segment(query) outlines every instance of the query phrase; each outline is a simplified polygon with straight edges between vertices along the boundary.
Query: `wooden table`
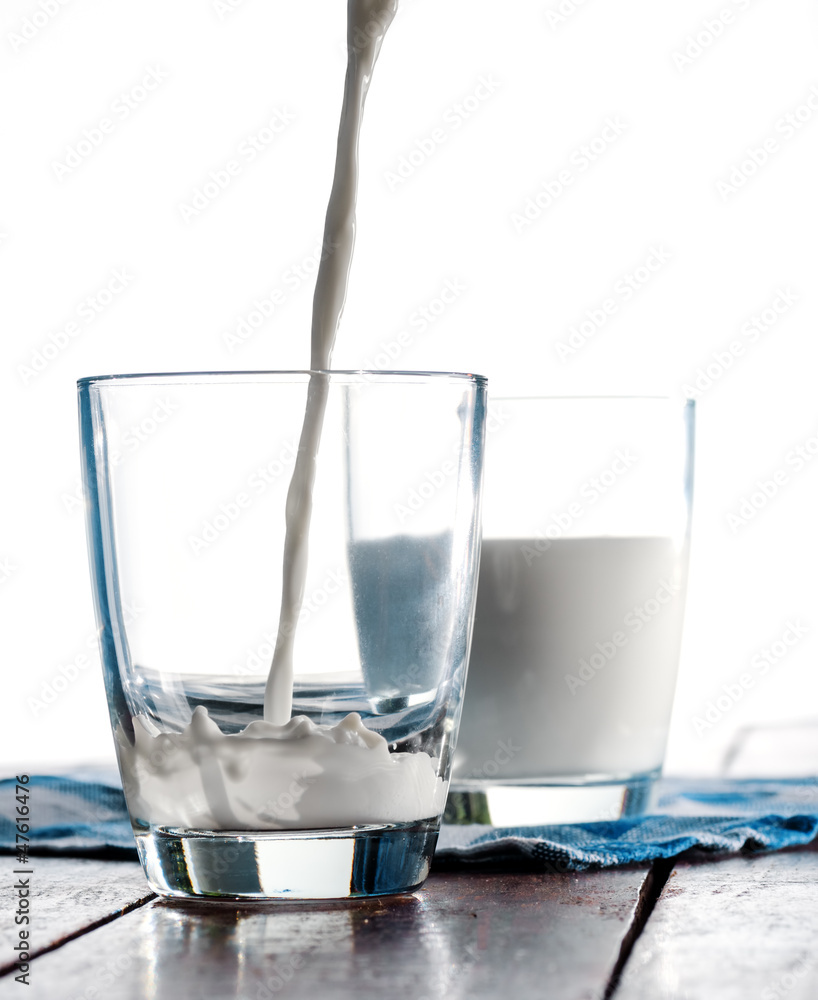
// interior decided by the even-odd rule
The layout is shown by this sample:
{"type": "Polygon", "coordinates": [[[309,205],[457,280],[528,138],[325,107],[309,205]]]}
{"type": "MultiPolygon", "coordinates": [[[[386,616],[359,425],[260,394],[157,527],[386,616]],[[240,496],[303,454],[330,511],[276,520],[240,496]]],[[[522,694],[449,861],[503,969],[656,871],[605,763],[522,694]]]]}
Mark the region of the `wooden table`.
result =
{"type": "MultiPolygon", "coordinates": [[[[198,1000],[202,998],[261,1000],[364,998],[420,1000],[467,998],[606,1000],[749,1000],[812,1000],[818,996],[818,850],[810,849],[719,860],[663,862],[650,867],[563,874],[434,872],[423,889],[409,895],[339,903],[228,905],[161,901],[149,892],[137,862],[32,858],[31,921],[35,949],[27,988],[3,965],[0,996],[32,1000],[198,1000]]],[[[4,964],[17,938],[12,904],[13,859],[5,856],[0,936],[4,964]]]]}

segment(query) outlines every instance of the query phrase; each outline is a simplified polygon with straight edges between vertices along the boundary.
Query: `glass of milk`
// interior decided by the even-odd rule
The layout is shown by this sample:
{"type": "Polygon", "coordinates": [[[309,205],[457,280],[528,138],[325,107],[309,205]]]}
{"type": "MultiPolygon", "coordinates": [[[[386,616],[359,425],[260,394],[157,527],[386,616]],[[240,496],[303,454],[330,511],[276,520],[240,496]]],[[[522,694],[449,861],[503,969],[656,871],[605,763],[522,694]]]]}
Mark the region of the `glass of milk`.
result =
{"type": "Polygon", "coordinates": [[[692,489],[694,405],[666,398],[527,398],[494,400],[486,451],[482,555],[469,675],[446,819],[504,825],[579,822],[639,814],[648,804],[651,787],[662,767],[678,666],[685,596],[692,489]]]}
{"type": "Polygon", "coordinates": [[[486,382],[480,376],[443,373],[337,372],[260,372],[106,376],[79,381],[81,436],[91,567],[107,695],[119,765],[140,857],[152,888],[161,895],[241,899],[350,897],[412,890],[428,873],[446,796],[463,691],[476,589],[486,382]],[[292,478],[310,394],[322,401],[314,476],[292,478]],[[285,512],[298,510],[309,541],[303,589],[284,559],[285,512]],[[293,640],[292,674],[272,705],[264,703],[275,648],[283,633],[293,640]],[[297,614],[290,622],[281,617],[282,594],[295,581],[297,614]]]}

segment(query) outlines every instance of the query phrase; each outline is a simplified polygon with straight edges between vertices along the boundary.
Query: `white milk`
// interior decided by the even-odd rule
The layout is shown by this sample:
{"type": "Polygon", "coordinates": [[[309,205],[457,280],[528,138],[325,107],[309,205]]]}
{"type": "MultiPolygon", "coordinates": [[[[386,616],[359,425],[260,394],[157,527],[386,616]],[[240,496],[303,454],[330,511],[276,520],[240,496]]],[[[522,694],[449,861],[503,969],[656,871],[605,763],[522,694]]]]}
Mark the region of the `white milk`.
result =
{"type": "Polygon", "coordinates": [[[318,726],[304,716],[297,716],[281,727],[262,721],[250,723],[241,733],[224,735],[201,705],[194,712],[190,725],[180,734],[161,734],[142,716],[135,718],[135,743],[132,747],[120,731],[116,738],[132,814],[155,825],[208,830],[270,830],[339,827],[366,824],[410,822],[439,815],[445,803],[446,787],[435,771],[438,762],[425,753],[390,753],[384,738],[366,728],[355,712],[334,727],[318,726]]]}
{"type": "Polygon", "coordinates": [[[684,569],[682,556],[671,538],[600,537],[554,540],[544,552],[542,540],[483,540],[473,640],[464,708],[452,778],[454,783],[469,780],[504,782],[629,776],[653,771],[662,765],[676,678],[683,613],[684,569]]]}

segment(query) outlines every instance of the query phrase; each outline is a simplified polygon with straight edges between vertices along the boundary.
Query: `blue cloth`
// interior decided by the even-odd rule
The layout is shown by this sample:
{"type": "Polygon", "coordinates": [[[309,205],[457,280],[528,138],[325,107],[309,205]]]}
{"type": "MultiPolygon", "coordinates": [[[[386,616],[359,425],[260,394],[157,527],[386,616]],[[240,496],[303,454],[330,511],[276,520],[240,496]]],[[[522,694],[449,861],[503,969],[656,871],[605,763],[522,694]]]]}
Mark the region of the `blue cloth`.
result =
{"type": "Polygon", "coordinates": [[[445,825],[440,833],[435,862],[444,867],[533,867],[542,870],[563,871],[610,867],[674,857],[688,850],[729,854],[745,851],[769,851],[808,844],[818,835],[818,779],[768,780],[730,779],[662,780],[657,785],[656,805],[651,814],[639,818],[566,825],[509,828],[445,825]]]}
{"type": "MultiPolygon", "coordinates": [[[[27,785],[30,829],[24,836],[29,837],[29,851],[36,854],[91,855],[115,857],[136,856],[136,849],[119,778],[114,775],[65,776],[31,776],[27,785]]],[[[15,853],[26,841],[17,841],[15,778],[0,780],[0,853],[15,853]]]]}
{"type": "MultiPolygon", "coordinates": [[[[666,779],[659,783],[655,814],[635,819],[556,826],[505,828],[470,825],[443,825],[435,862],[442,867],[534,867],[543,870],[563,871],[615,866],[672,857],[692,848],[715,853],[774,850],[807,844],[818,835],[818,779],[780,780],[697,779],[693,780],[666,779]]],[[[31,853],[113,857],[135,856],[135,847],[119,779],[96,774],[78,777],[32,776],[28,785],[31,828],[28,834],[31,853]]],[[[15,779],[0,780],[0,853],[16,852],[15,779]]]]}

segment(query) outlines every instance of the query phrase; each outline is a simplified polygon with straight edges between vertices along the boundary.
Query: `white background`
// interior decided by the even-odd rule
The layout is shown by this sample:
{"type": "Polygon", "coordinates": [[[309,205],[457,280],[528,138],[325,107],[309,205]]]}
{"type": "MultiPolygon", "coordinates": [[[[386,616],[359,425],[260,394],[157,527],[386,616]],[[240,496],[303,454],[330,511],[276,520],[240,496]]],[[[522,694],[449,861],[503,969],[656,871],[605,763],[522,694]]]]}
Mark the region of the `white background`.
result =
{"type": "MultiPolygon", "coordinates": [[[[364,126],[358,244],[335,368],[370,366],[402,330],[412,336],[390,367],[475,371],[489,376],[494,393],[679,393],[709,364],[719,377],[700,395],[693,555],[682,667],[668,756],[672,772],[714,771],[738,726],[816,716],[816,512],[818,459],[798,470],[787,455],[818,433],[816,379],[818,114],[804,103],[818,104],[818,13],[810,0],[584,0],[404,0],[378,63],[364,126]],[[809,631],[701,736],[694,719],[797,619],[809,631]],[[607,297],[617,311],[565,361],[555,346],[607,297]],[[573,181],[521,232],[512,217],[567,168],[573,181]],[[727,519],[777,469],[788,481],[743,525],[727,519]],[[451,280],[466,288],[434,324],[421,331],[416,313],[451,280]],[[654,249],[670,257],[628,300],[614,290],[654,249]],[[741,330],[775,301],[780,288],[795,300],[753,343],[741,330]],[[739,188],[717,187],[767,139],[772,151],[739,188]],[[581,151],[611,118],[622,133],[591,164],[581,151]],[[713,360],[733,340],[746,348],[726,369],[713,360]],[[430,157],[418,152],[437,128],[446,136],[430,157]],[[416,165],[400,183],[392,176],[410,153],[416,165]],[[468,119],[455,108],[474,94],[468,119]]],[[[233,7],[204,0],[42,0],[49,17],[34,0],[5,0],[0,15],[0,205],[2,484],[0,599],[3,689],[0,761],[7,769],[113,758],[96,650],[81,505],[77,501],[76,377],[115,372],[306,367],[312,282],[292,277],[318,245],[331,176],[344,66],[344,0],[241,0],[233,7]],[[245,343],[231,350],[223,335],[277,287],[287,300],[245,343]],[[182,208],[232,158],[242,169],[196,216],[182,208]],[[294,120],[251,161],[237,151],[278,112],[294,120]],[[104,117],[113,129],[69,171],[59,166],[104,117]],[[125,289],[99,312],[85,300],[105,289],[115,269],[128,275],[125,289]],[[57,677],[74,676],[45,708],[38,704],[57,677]],[[151,69],[161,80],[151,93],[135,90],[151,69]],[[137,107],[117,118],[123,92],[137,107]]]]}

